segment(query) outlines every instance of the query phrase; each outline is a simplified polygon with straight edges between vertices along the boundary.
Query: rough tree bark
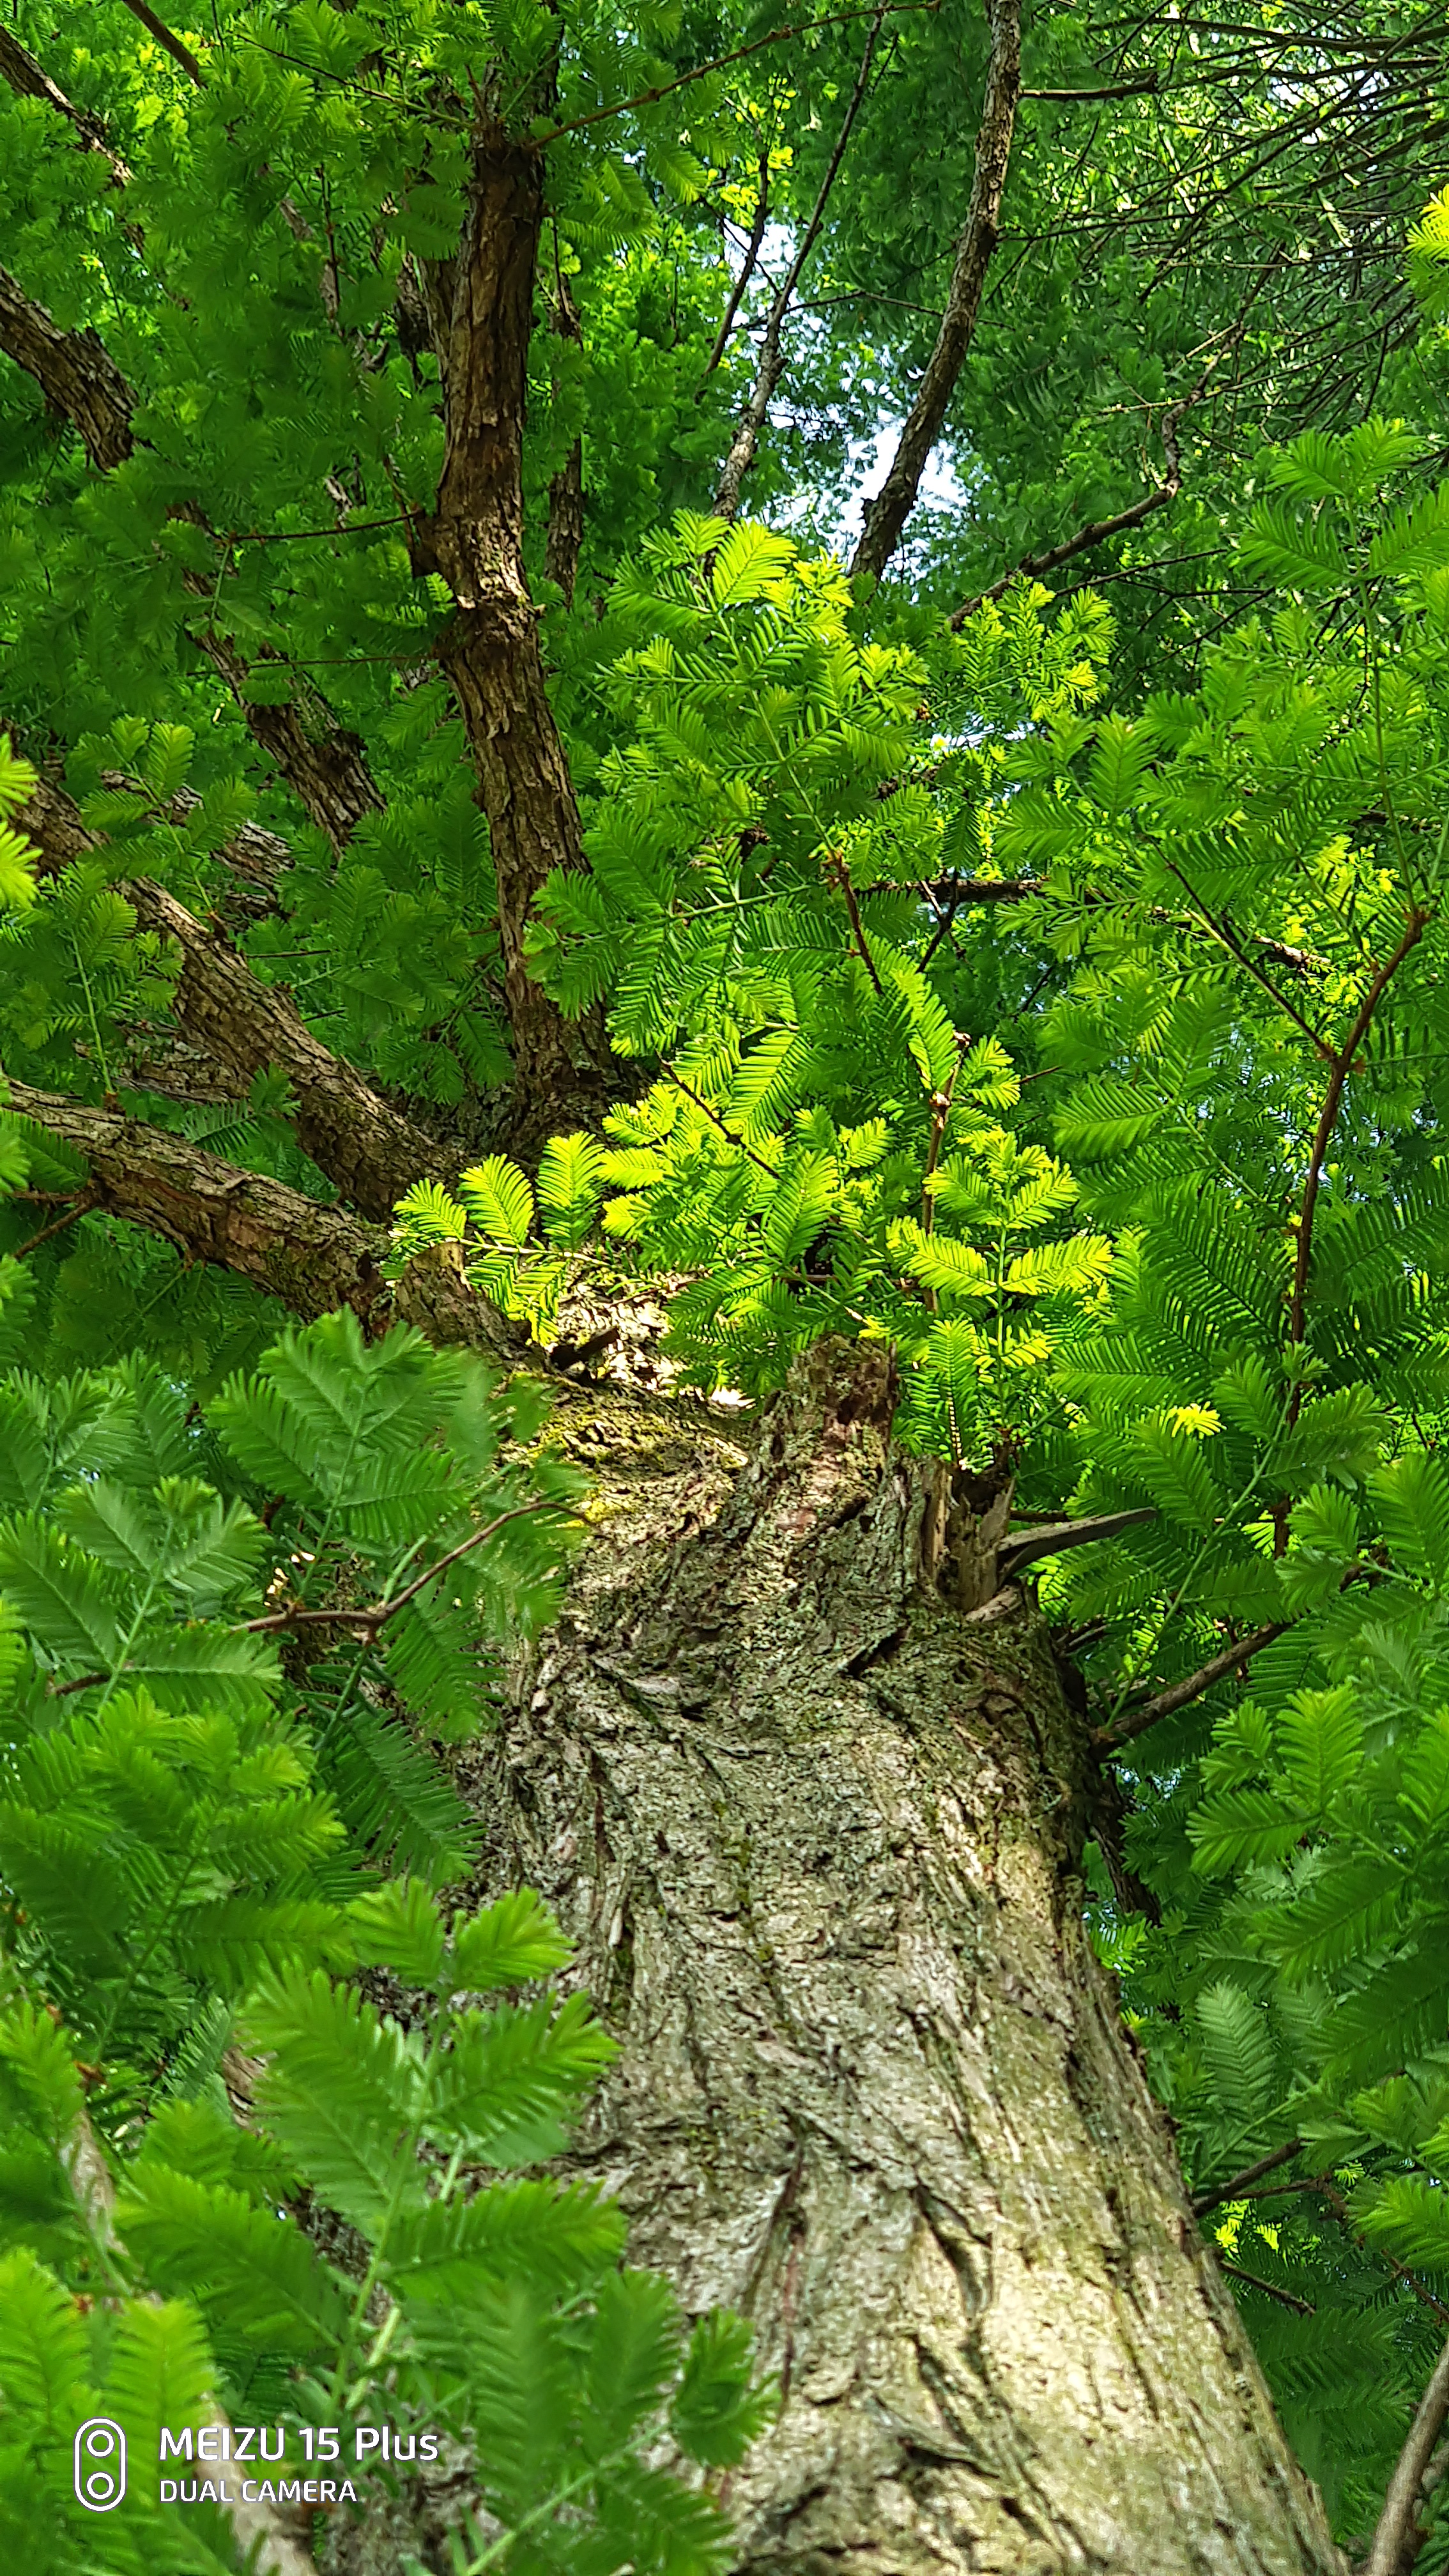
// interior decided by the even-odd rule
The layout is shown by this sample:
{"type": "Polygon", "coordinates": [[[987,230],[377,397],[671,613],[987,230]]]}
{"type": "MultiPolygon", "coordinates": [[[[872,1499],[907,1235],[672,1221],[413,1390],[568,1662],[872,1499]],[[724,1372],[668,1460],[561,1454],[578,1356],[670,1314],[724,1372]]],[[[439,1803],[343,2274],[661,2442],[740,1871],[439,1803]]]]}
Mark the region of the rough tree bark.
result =
{"type": "Polygon", "coordinates": [[[733,2485],[741,2567],[756,2576],[867,2568],[887,2576],[1337,2576],[1343,2562],[1278,2429],[1231,2299],[1190,2215],[1173,2150],[1084,1932],[1079,1867],[1093,1760],[1029,1598],[1011,1586],[970,1615],[942,1587],[929,1472],[890,1453],[891,1373],[883,1353],[816,1352],[744,1452],[706,1407],[572,1397],[567,1445],[598,1468],[607,1509],[563,1617],[528,1674],[512,1722],[478,1757],[472,1786],[492,1835],[488,1884],[527,1879],[560,1910],[623,2050],[576,2158],[628,2208],[634,2258],[667,2269],[691,2309],[724,2300],[747,2312],[785,2394],[781,2419],[733,2485]]]}
{"type": "Polygon", "coordinates": [[[474,136],[471,182],[458,257],[427,282],[435,312],[444,396],[446,448],[434,515],[412,531],[416,567],[442,573],[456,607],[435,649],[454,690],[479,777],[478,799],[489,822],[509,1018],[520,1099],[531,1102],[540,1142],[558,1123],[558,1107],[587,1088],[584,1033],[568,1023],[528,970],[525,953],[533,899],[553,868],[583,866],[581,825],[568,764],[551,705],[524,560],[523,437],[535,284],[544,206],[542,154],[482,116],[474,136]]]}

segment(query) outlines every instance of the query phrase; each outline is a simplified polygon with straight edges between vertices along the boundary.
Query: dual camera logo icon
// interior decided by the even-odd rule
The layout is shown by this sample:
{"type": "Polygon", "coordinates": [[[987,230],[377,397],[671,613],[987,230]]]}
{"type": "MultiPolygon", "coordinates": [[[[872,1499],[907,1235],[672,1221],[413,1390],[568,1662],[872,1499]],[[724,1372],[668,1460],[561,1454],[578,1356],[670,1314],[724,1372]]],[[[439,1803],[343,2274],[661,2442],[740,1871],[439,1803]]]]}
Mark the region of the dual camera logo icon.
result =
{"type": "Polygon", "coordinates": [[[97,2416],[82,2423],[74,2438],[74,2492],[81,2505],[94,2512],[109,2512],[121,2502],[126,2492],[126,2440],[122,2428],[112,2419],[97,2416]]]}

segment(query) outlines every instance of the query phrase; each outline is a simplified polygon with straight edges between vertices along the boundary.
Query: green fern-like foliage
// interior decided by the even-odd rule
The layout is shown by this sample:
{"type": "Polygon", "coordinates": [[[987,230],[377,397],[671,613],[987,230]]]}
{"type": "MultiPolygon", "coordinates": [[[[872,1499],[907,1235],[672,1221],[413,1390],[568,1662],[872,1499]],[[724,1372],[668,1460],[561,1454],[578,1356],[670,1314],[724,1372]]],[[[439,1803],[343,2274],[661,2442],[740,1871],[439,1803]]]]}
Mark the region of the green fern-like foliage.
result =
{"type": "Polygon", "coordinates": [[[1443,2269],[1439,2068],[1449,2042],[1449,1878],[1436,1807],[1443,1690],[1430,1674],[1449,1549],[1449,1489],[1432,1451],[1449,1405],[1446,1202],[1436,1127],[1447,1106],[1442,887],[1449,724],[1443,681],[1449,517],[1439,496],[1395,497],[1418,443],[1378,421],[1336,440],[1312,435],[1278,458],[1240,539],[1245,572],[1277,587],[1279,607],[1208,651],[1197,691],[1104,712],[1101,617],[1027,598],[974,620],[955,655],[870,643],[840,577],[763,531],[686,521],[650,548],[616,599],[615,743],[593,778],[591,872],[547,887],[535,958],[570,1008],[603,1003],[616,1044],[652,1077],[602,1136],[555,1139],[536,1182],[497,1156],[450,1194],[422,1187],[398,1210],[398,1258],[430,1239],[461,1242],[479,1285],[545,1330],[564,1286],[592,1261],[669,1279],[672,1351],[695,1382],[761,1393],[821,1334],[887,1339],[903,1361],[902,1437],[958,1464],[1011,1437],[1027,1510],[1136,1514],[1132,1528],[1043,1568],[1041,1599],[1084,1664],[1094,1718],[1134,1807],[1113,1879],[1095,1856],[1096,1922],[1204,2191],[1299,2140],[1269,2198],[1229,2204],[1221,2239],[1291,2424],[1346,2530],[1370,2520],[1430,2356],[1443,2269]],[[943,880],[954,867],[976,890],[1004,877],[1050,959],[1038,999],[1004,1010],[990,896],[942,936],[943,880]],[[1375,2147],[1375,2088],[1408,2085],[1418,2110],[1375,2147]],[[1216,1702],[1188,1680],[1204,1665],[1220,1675],[1216,1702]],[[1253,1695],[1231,1693],[1237,1640],[1253,1695]],[[1123,1904],[1124,1865],[1151,1911],[1123,1904]]]}
{"type": "MultiPolygon", "coordinates": [[[[0,1522],[0,1867],[8,1902],[0,1967],[0,2530],[44,2540],[48,2567],[90,2576],[94,2530],[71,2485],[75,2428],[98,2412],[121,2422],[131,2450],[129,2493],[105,2527],[109,2567],[233,2570],[236,2538],[219,2506],[161,2500],[158,2430],[202,2426],[218,2399],[236,2420],[339,2428],[354,2472],[377,2420],[465,2443],[480,2463],[475,2494],[529,2566],[713,2570],[727,2527],[711,2502],[643,2459],[666,2433],[686,2461],[728,2466],[763,2420],[743,2327],[709,2317],[689,2337],[662,2282],[620,2269],[621,2223],[594,2192],[525,2177],[566,2143],[569,2120],[612,2052],[582,1996],[551,2002],[544,1982],[568,1960],[555,1925],[527,1894],[450,1918],[432,1887],[467,1874],[473,1829],[429,1742],[486,1724],[491,1694],[478,1640],[501,1646],[548,1612],[575,1486],[546,1456],[519,1464],[540,1423],[539,1399],[521,1383],[503,1397],[468,1356],[436,1353],[406,1329],[365,1346],[350,1314],[286,1334],[196,1416],[183,1391],[143,1361],[45,1381],[12,1364],[0,1377],[5,1517],[0,1522]],[[234,2046],[256,2050],[268,2069],[260,2101],[241,2125],[227,2080],[234,2046]],[[378,2011],[344,1972],[386,1967],[414,1998],[406,2020],[378,2011]],[[295,2215],[304,2198],[339,2222],[355,2268],[324,2252],[295,2215]]],[[[0,1269],[0,1325],[21,1344],[30,1283],[14,1265],[0,1269]]]]}

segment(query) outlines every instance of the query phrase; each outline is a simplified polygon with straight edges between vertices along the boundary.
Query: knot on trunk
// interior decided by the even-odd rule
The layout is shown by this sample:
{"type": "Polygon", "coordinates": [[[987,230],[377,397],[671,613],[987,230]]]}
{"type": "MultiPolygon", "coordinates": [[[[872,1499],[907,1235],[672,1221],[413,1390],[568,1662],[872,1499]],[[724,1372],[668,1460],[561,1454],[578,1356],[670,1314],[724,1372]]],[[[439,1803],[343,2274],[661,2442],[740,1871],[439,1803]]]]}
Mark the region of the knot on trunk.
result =
{"type": "Polygon", "coordinates": [[[975,1610],[1000,1589],[998,1563],[1012,1507],[1015,1446],[1003,1440],[987,1465],[975,1471],[897,1451],[890,1435],[901,1388],[894,1355],[887,1345],[829,1339],[799,1357],[782,1389],[763,1410],[759,1443],[726,1516],[731,1538],[749,1533],[756,1547],[769,1528],[786,1555],[807,1554],[827,1567],[836,1620],[847,1615],[847,1596],[864,1595],[883,1616],[919,1587],[937,1591],[961,1611],[975,1610]]]}

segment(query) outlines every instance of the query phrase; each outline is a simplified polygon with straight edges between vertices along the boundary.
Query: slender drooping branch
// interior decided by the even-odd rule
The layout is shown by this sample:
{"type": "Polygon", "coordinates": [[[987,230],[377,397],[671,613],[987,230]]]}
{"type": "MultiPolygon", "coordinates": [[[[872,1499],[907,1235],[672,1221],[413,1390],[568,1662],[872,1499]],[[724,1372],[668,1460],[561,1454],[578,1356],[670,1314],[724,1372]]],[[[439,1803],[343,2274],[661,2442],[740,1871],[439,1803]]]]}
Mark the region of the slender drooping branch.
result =
{"type": "MultiPolygon", "coordinates": [[[[867,94],[882,17],[880,12],[869,29],[859,72],[809,218],[800,236],[788,270],[774,298],[764,328],[754,384],[723,467],[713,506],[715,515],[732,521],[737,512],[743,479],[752,462],[770,404],[784,368],[783,329],[801,274],[817,240],[859,110],[867,94]]],[[[763,185],[757,221],[762,232],[765,200],[763,185]]]]}
{"type": "Polygon", "coordinates": [[[1233,2175],[1228,2181],[1194,2197],[1192,2203],[1194,2215],[1202,2217],[1215,2208],[1238,2198],[1254,2184],[1292,2160],[1302,2151],[1303,2141],[1295,2136],[1246,2168],[1233,2175]]]}
{"type": "Polygon", "coordinates": [[[958,243],[946,306],[934,348],[900,434],[895,455],[880,490],[867,505],[864,528],[850,571],[879,577],[895,551],[918,494],[922,472],[943,427],[949,402],[975,333],[988,270],[996,245],[1020,85],[1021,0],[989,0],[991,37],[984,106],[976,143],[972,189],[965,225],[958,243]]]}
{"type": "Polygon", "coordinates": [[[1170,506],[1181,493],[1182,471],[1178,426],[1185,413],[1201,398],[1207,383],[1206,375],[1201,384],[1163,415],[1162,436],[1167,472],[1148,494],[1117,514],[1085,525],[1056,546],[1023,557],[987,589],[963,602],[948,620],[951,630],[958,632],[984,604],[995,602],[1019,579],[1044,579],[1081,555],[1140,526],[1154,514],[1170,506]]]}
{"type": "Polygon", "coordinates": [[[769,213],[770,142],[767,137],[762,141],[759,162],[759,185],[755,213],[743,263],[734,284],[710,355],[695,391],[695,401],[701,400],[707,382],[721,361],[760,252],[769,213]]]}
{"type": "Polygon", "coordinates": [[[1409,2541],[1424,2479],[1449,2410],[1449,2343],[1446,2343],[1423,2397],[1389,2485],[1382,2514],[1360,2576],[1400,2576],[1406,2545],[1409,2541]]]}
{"type": "MultiPolygon", "coordinates": [[[[1404,933],[1390,958],[1377,971],[1342,1048],[1335,1058],[1313,1142],[1298,1221],[1296,1258],[1290,1308],[1289,1339],[1296,1347],[1303,1340],[1315,1210],[1324,1165],[1341,1104],[1344,1087],[1383,994],[1397,970],[1420,941],[1431,916],[1416,905],[1410,911],[1404,933]]],[[[1290,1414],[1296,1420],[1302,1389],[1296,1386],[1290,1414]]]]}
{"type": "MultiPolygon", "coordinates": [[[[182,579],[189,594],[206,602],[208,614],[195,639],[233,695],[250,733],[295,793],[310,818],[339,850],[366,815],[383,807],[360,740],[340,724],[318,689],[295,674],[291,704],[258,705],[247,694],[252,668],[214,621],[220,581],[189,570],[182,579]]],[[[0,269],[0,349],[38,382],[52,408],[72,424],[97,472],[109,472],[130,458],[136,443],[132,423],[138,397],[93,330],[60,331],[46,309],[27,296],[10,273],[0,269]]],[[[194,505],[180,504],[171,514],[198,527],[217,549],[219,565],[225,563],[225,544],[194,505]]],[[[276,664],[276,655],[258,657],[276,664]]]]}
{"type": "Polygon", "coordinates": [[[1096,1730],[1092,1739],[1100,1753],[1117,1751],[1184,1706],[1189,1705],[1279,1638],[1295,1623],[1286,1621],[1267,1625],[1227,1647],[1192,1674],[1187,1675],[1104,1728],[1096,1730]]]}

